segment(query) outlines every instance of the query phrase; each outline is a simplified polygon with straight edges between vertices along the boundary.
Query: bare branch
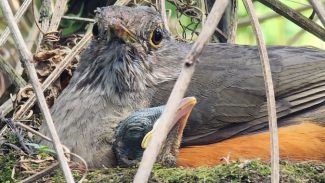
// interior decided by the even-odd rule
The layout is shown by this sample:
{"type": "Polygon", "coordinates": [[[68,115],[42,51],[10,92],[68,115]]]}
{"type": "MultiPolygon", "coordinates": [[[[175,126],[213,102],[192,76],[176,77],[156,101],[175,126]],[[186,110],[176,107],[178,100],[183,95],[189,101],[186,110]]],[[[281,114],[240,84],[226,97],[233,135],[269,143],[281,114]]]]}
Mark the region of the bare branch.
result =
{"type": "MultiPolygon", "coordinates": [[[[48,31],[50,25],[51,11],[52,13],[51,6],[52,5],[51,2],[53,1],[49,0],[43,0],[42,3],[41,7],[39,11],[39,14],[42,15],[41,17],[37,18],[34,16],[35,22],[36,25],[37,23],[37,27],[41,29],[40,32],[41,32],[38,37],[37,41],[38,41],[36,45],[36,52],[38,52],[40,48],[43,38],[43,31],[48,31]],[[39,27],[38,23],[39,21],[41,22],[41,26],[39,27]]],[[[35,12],[33,12],[34,14],[35,16],[35,12]]]]}
{"type": "Polygon", "coordinates": [[[25,179],[20,182],[23,183],[29,183],[34,182],[48,174],[52,173],[58,166],[59,168],[59,163],[54,163],[45,169],[25,179]]]}
{"type": "Polygon", "coordinates": [[[6,116],[11,110],[12,112],[13,106],[12,101],[13,100],[9,99],[7,101],[3,103],[0,107],[0,111],[1,115],[6,116]]]}
{"type": "Polygon", "coordinates": [[[260,55],[263,72],[266,91],[267,102],[268,114],[269,126],[271,146],[271,165],[272,169],[271,176],[271,183],[279,183],[279,154],[278,133],[277,126],[276,107],[274,90],[273,86],[272,75],[268,56],[267,51],[261,30],[260,25],[251,0],[243,0],[243,2],[251,20],[252,26],[255,33],[258,47],[260,55]]]}
{"type": "Polygon", "coordinates": [[[324,27],[325,27],[325,8],[323,4],[318,0],[309,0],[310,4],[312,4],[312,5],[318,16],[324,27]]]}
{"type": "Polygon", "coordinates": [[[237,0],[232,0],[231,3],[233,3],[231,7],[232,7],[230,17],[230,22],[228,34],[228,38],[227,43],[235,44],[237,29],[238,23],[237,25],[238,19],[237,13],[238,11],[238,4],[237,0]]]}
{"type": "Polygon", "coordinates": [[[0,56],[0,68],[7,73],[10,78],[18,88],[22,87],[26,85],[26,81],[19,75],[18,75],[13,67],[0,56]]]}
{"type": "Polygon", "coordinates": [[[320,39],[324,41],[325,41],[325,29],[320,26],[316,23],[312,21],[306,17],[299,13],[295,11],[291,8],[287,6],[280,1],[276,0],[258,0],[258,1],[267,6],[279,14],[283,16],[297,25],[314,35],[320,39]]]}
{"type": "Polygon", "coordinates": [[[167,16],[166,11],[166,4],[165,0],[160,0],[161,10],[161,14],[165,27],[166,28],[169,33],[170,31],[168,24],[167,16]]]}
{"type": "Polygon", "coordinates": [[[36,71],[32,63],[32,53],[28,50],[26,45],[16,23],[13,15],[7,0],[0,0],[0,6],[1,8],[10,30],[13,36],[13,38],[17,47],[22,60],[25,65],[35,92],[38,100],[39,106],[44,116],[46,122],[49,128],[54,144],[55,149],[57,153],[60,164],[67,182],[70,183],[74,182],[72,174],[67,162],[66,162],[64,154],[61,143],[54,126],[52,118],[44,97],[42,89],[37,77],[36,71]]]}
{"type": "Polygon", "coordinates": [[[215,2],[210,14],[209,15],[206,22],[203,26],[203,29],[195,43],[194,43],[190,52],[185,59],[184,65],[180,74],[175,84],[171,94],[166,105],[165,109],[162,114],[158,120],[164,123],[158,123],[158,127],[159,131],[154,131],[152,139],[149,143],[148,147],[145,151],[142,158],[139,168],[135,176],[134,182],[138,183],[143,182],[147,182],[150,175],[151,170],[163,143],[165,140],[168,133],[172,127],[171,121],[175,116],[176,110],[177,112],[177,107],[181,101],[190,82],[192,76],[195,69],[195,64],[198,58],[201,53],[205,43],[206,43],[214,32],[217,25],[227,5],[228,0],[220,0],[215,2]]]}
{"type": "Polygon", "coordinates": [[[71,16],[62,16],[62,19],[72,20],[81,21],[89,22],[94,23],[95,21],[95,20],[90,18],[86,18],[74,16],[75,17],[71,16]]]}
{"type": "MultiPolygon", "coordinates": [[[[26,11],[30,4],[32,0],[25,0],[17,12],[15,16],[15,21],[18,22],[19,22],[22,16],[26,11]]],[[[10,33],[9,29],[7,26],[6,28],[2,34],[1,33],[0,42],[0,46],[2,46],[7,40],[10,33]]]]}
{"type": "MultiPolygon", "coordinates": [[[[73,59],[76,55],[78,55],[91,38],[91,33],[87,33],[78,43],[60,63],[52,73],[48,76],[44,82],[43,82],[41,87],[43,91],[49,87],[60,75],[65,69],[73,59]]],[[[34,95],[29,98],[21,109],[15,114],[14,119],[18,119],[22,117],[34,104],[36,100],[35,99],[35,95],[34,95]]],[[[12,104],[11,100],[7,100],[1,107],[0,105],[0,111],[2,111],[4,116],[12,110],[12,104]]]]}
{"type": "Polygon", "coordinates": [[[56,30],[58,29],[61,19],[61,18],[64,14],[66,9],[67,0],[56,0],[56,2],[54,10],[52,15],[52,19],[51,19],[49,28],[48,32],[58,31],[56,30]]]}
{"type": "MultiPolygon", "coordinates": [[[[269,13],[258,18],[259,22],[261,23],[267,20],[274,18],[280,17],[281,15],[275,12],[270,12],[272,13],[269,13]]],[[[249,17],[245,18],[247,17],[244,18],[240,20],[239,19],[238,25],[239,27],[243,27],[251,25],[251,22],[249,17]]],[[[293,11],[302,12],[308,10],[309,10],[313,7],[309,6],[304,6],[297,8],[293,11]]]]}
{"type": "Polygon", "coordinates": [[[25,129],[30,132],[36,135],[37,135],[42,138],[49,142],[52,142],[52,140],[48,137],[39,132],[24,124],[19,122],[15,122],[14,124],[20,127],[25,129]]]}

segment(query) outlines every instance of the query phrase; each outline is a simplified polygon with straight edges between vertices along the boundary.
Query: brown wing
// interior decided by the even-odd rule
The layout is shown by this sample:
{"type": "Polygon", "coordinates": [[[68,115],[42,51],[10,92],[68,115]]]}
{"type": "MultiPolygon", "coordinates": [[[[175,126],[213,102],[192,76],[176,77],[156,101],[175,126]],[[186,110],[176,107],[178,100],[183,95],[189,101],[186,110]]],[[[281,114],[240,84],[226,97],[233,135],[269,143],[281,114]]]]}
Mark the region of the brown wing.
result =
{"type": "MultiPolygon", "coordinates": [[[[190,117],[188,124],[184,132],[183,145],[205,144],[212,143],[237,135],[244,134],[256,131],[268,125],[264,81],[257,47],[251,46],[228,45],[222,44],[211,44],[206,46],[197,66],[186,96],[196,96],[198,103],[190,117]]],[[[268,50],[276,96],[277,104],[277,114],[280,121],[294,113],[314,106],[323,102],[325,98],[325,52],[321,50],[297,47],[298,48],[286,47],[269,47],[268,50]]],[[[162,105],[166,102],[175,81],[173,80],[160,84],[153,100],[152,106],[162,105]]]]}

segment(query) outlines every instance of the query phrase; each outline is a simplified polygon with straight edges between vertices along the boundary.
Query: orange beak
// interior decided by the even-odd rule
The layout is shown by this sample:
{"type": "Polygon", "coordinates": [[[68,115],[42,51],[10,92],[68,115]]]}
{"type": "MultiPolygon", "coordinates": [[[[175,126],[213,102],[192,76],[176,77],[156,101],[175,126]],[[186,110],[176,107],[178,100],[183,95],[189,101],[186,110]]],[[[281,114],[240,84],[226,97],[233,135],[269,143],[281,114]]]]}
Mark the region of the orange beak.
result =
{"type": "MultiPolygon", "coordinates": [[[[177,110],[175,118],[173,120],[173,126],[177,125],[175,124],[179,124],[179,125],[177,133],[177,140],[179,141],[181,140],[183,131],[186,125],[191,112],[193,108],[197,102],[195,97],[187,97],[182,100],[177,110]]],[[[153,131],[156,130],[157,123],[155,123],[152,130],[146,134],[142,141],[141,146],[144,150],[146,148],[150,141],[152,137],[153,131]]]]}

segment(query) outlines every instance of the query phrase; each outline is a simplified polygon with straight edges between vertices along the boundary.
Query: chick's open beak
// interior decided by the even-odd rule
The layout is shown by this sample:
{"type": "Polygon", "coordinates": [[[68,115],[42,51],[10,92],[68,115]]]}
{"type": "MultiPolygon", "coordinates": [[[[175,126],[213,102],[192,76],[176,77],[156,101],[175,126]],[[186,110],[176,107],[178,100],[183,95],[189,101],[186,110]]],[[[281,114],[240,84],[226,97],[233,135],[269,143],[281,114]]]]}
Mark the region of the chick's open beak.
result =
{"type": "MultiPolygon", "coordinates": [[[[177,124],[179,124],[177,134],[176,140],[180,142],[181,140],[183,131],[187,123],[188,119],[189,116],[193,108],[197,102],[195,97],[187,97],[182,100],[176,112],[176,115],[172,122],[174,127],[177,124]]],[[[147,147],[152,137],[153,131],[155,130],[159,130],[155,127],[159,126],[157,124],[162,121],[157,121],[154,125],[152,130],[147,133],[144,137],[141,143],[141,147],[144,149],[147,147]]]]}

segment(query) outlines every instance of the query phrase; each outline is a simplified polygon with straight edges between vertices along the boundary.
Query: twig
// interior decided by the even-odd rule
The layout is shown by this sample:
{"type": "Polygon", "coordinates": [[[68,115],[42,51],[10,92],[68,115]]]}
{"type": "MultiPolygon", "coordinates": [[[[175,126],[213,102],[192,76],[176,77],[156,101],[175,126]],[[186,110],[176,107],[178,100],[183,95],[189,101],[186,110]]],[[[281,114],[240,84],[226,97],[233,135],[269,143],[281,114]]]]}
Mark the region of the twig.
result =
{"type": "Polygon", "coordinates": [[[32,150],[27,147],[24,142],[23,137],[20,133],[16,126],[12,120],[13,119],[8,119],[0,117],[0,121],[2,121],[6,123],[15,134],[21,146],[24,151],[25,152],[30,155],[32,152],[32,150]]]}
{"type": "Polygon", "coordinates": [[[145,151],[142,158],[139,168],[135,176],[134,182],[137,183],[143,182],[147,182],[150,175],[151,170],[163,143],[168,133],[172,127],[171,121],[175,116],[175,112],[177,111],[177,107],[182,99],[189,84],[192,76],[195,69],[195,64],[198,58],[201,53],[205,43],[206,43],[214,32],[215,28],[221,17],[227,5],[228,0],[217,0],[214,4],[210,14],[209,14],[206,22],[203,26],[203,29],[195,43],[194,43],[190,52],[185,59],[184,65],[180,74],[175,84],[171,94],[166,105],[165,109],[162,114],[158,120],[164,123],[159,123],[157,128],[161,130],[154,131],[152,139],[149,143],[148,147],[145,151]]]}
{"type": "Polygon", "coordinates": [[[42,16],[39,16],[38,20],[35,16],[35,12],[33,11],[35,22],[35,23],[40,30],[41,33],[39,35],[37,41],[36,48],[36,52],[38,52],[40,48],[42,40],[43,40],[43,31],[47,32],[49,28],[50,24],[51,12],[52,12],[51,7],[51,0],[43,0],[42,3],[41,7],[39,11],[39,14],[42,16]],[[39,27],[38,23],[39,21],[41,22],[41,26],[39,27]]]}
{"type": "Polygon", "coordinates": [[[271,176],[271,183],[279,183],[279,154],[278,133],[277,126],[276,107],[274,90],[273,86],[272,75],[269,61],[267,51],[259,23],[251,0],[243,0],[243,2],[251,20],[252,26],[255,33],[262,66],[266,91],[267,104],[268,112],[268,116],[271,146],[271,165],[272,169],[271,176]]]}
{"type": "Polygon", "coordinates": [[[238,24],[237,26],[238,15],[237,17],[238,7],[238,2],[237,0],[233,0],[231,1],[232,5],[231,8],[230,21],[229,30],[227,34],[228,34],[227,44],[228,43],[235,44],[237,28],[238,24]]]}
{"type": "Polygon", "coordinates": [[[323,4],[318,0],[309,0],[310,4],[312,4],[313,8],[316,12],[319,18],[323,25],[324,27],[325,25],[325,8],[323,4]]]}
{"type": "Polygon", "coordinates": [[[52,172],[57,168],[59,167],[59,163],[57,162],[55,163],[54,163],[50,166],[43,170],[25,179],[20,182],[23,183],[29,183],[34,182],[39,179],[52,172]]]}
{"type": "Polygon", "coordinates": [[[62,16],[62,19],[72,20],[81,21],[89,22],[93,23],[96,21],[94,19],[88,18],[76,17],[75,15],[74,17],[70,16],[62,16]]]}
{"type": "Polygon", "coordinates": [[[73,156],[80,160],[85,166],[85,171],[83,175],[79,181],[78,182],[78,183],[82,183],[85,179],[88,173],[88,171],[89,171],[87,162],[80,156],[77,154],[69,152],[64,153],[67,154],[68,154],[73,156]]]}
{"type": "Polygon", "coordinates": [[[25,44],[22,36],[15,21],[11,10],[7,0],[1,0],[0,5],[4,16],[8,24],[21,57],[21,58],[25,65],[35,92],[38,100],[39,106],[43,114],[48,127],[51,134],[55,149],[57,153],[59,161],[65,177],[65,180],[69,183],[74,182],[72,174],[67,162],[66,162],[63,150],[57,133],[49,110],[39,82],[37,76],[36,71],[32,63],[32,55],[25,44]]]}
{"type": "Polygon", "coordinates": [[[9,143],[4,143],[2,144],[10,147],[17,151],[19,151],[22,155],[26,155],[27,157],[27,154],[20,148],[16,145],[9,143]]]}
{"type": "Polygon", "coordinates": [[[67,0],[57,0],[55,6],[54,11],[52,15],[52,20],[51,18],[50,25],[48,31],[49,32],[57,31],[57,29],[58,29],[61,18],[64,14],[66,8],[67,0]]]}
{"type": "Polygon", "coordinates": [[[290,45],[290,46],[294,44],[299,38],[300,37],[306,32],[304,31],[306,30],[302,29],[299,31],[293,36],[288,40],[286,45],[290,45]]]}
{"type": "Polygon", "coordinates": [[[26,85],[26,81],[19,75],[18,75],[13,67],[0,56],[0,68],[7,73],[10,78],[17,87],[20,88],[26,85]]]}
{"type": "Polygon", "coordinates": [[[287,6],[280,1],[276,0],[258,0],[258,1],[267,6],[279,14],[283,16],[297,25],[314,35],[320,39],[324,41],[325,41],[325,29],[321,27],[321,26],[307,18],[301,14],[297,12],[296,12],[291,8],[287,6]]]}
{"type": "Polygon", "coordinates": [[[36,135],[37,135],[42,138],[49,142],[53,142],[52,141],[50,138],[39,132],[24,124],[19,122],[15,122],[14,124],[20,127],[25,129],[30,132],[36,135]]]}
{"type": "Polygon", "coordinates": [[[114,3],[114,5],[118,5],[121,6],[126,5],[132,1],[130,0],[118,0],[114,3]]]}
{"type": "MultiPolygon", "coordinates": [[[[91,34],[87,33],[78,43],[60,63],[52,73],[48,76],[44,82],[43,82],[41,87],[43,91],[49,87],[60,75],[65,69],[73,59],[76,55],[78,55],[91,38],[91,34]]],[[[15,114],[14,119],[18,119],[22,117],[34,104],[36,100],[35,99],[35,95],[32,95],[25,103],[23,107],[15,114]]],[[[11,100],[9,100],[4,103],[5,105],[0,106],[0,110],[3,110],[4,115],[5,115],[13,109],[11,100]]]]}
{"type": "MultiPolygon", "coordinates": [[[[26,11],[32,0],[25,0],[15,15],[15,21],[18,22],[19,22],[22,16],[26,11]]],[[[10,33],[9,29],[7,26],[6,28],[2,34],[1,33],[0,42],[0,47],[6,42],[10,33]]]]}
{"type": "MultiPolygon", "coordinates": [[[[270,12],[272,13],[269,13],[258,18],[259,22],[261,23],[267,20],[274,18],[280,17],[282,15],[279,15],[279,14],[275,12],[270,12]]],[[[238,27],[243,27],[251,25],[251,22],[249,18],[250,17],[244,18],[238,21],[238,27]]],[[[302,12],[308,10],[312,8],[311,6],[303,6],[298,8],[297,8],[293,11],[302,12]]]]}
{"type": "MultiPolygon", "coordinates": [[[[299,31],[287,41],[287,45],[292,45],[306,32],[304,31],[306,30],[302,29],[299,31]]],[[[317,17],[313,18],[315,17],[311,16],[310,19],[315,21],[316,19],[317,21],[317,17]]]]}
{"type": "Polygon", "coordinates": [[[168,22],[166,12],[166,4],[165,0],[160,0],[161,16],[163,20],[165,27],[168,32],[170,32],[169,25],[168,27],[168,22]]]}

